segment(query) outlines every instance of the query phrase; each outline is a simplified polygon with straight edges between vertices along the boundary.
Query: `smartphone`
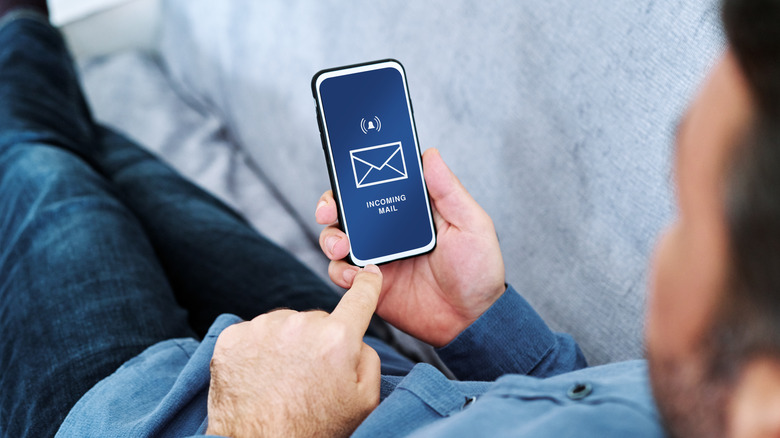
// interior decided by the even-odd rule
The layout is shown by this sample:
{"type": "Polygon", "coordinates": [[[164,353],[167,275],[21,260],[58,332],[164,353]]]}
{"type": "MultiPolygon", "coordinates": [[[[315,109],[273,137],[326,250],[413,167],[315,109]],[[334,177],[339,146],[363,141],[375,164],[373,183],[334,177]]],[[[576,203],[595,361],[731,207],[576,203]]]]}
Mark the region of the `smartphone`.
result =
{"type": "Polygon", "coordinates": [[[312,78],[312,91],[316,102],[318,122],[332,189],[338,208],[340,226],[349,238],[350,248],[348,259],[353,265],[381,264],[430,252],[436,245],[436,235],[428,192],[423,175],[422,162],[405,71],[398,61],[390,59],[323,70],[312,78]]]}

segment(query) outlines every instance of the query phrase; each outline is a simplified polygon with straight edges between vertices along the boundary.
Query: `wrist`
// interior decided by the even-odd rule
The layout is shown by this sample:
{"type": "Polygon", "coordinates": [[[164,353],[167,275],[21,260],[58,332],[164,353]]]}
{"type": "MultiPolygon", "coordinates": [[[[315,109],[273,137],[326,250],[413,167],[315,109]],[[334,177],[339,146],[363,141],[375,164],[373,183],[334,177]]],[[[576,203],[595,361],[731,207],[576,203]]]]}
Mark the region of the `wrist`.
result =
{"type": "Polygon", "coordinates": [[[477,302],[471,302],[464,310],[455,321],[444,327],[438,332],[442,335],[437,337],[434,341],[429,343],[436,348],[441,348],[447,345],[457,338],[460,334],[466,330],[488,311],[500,298],[506,291],[508,287],[507,284],[503,282],[499,285],[491,288],[481,295],[483,299],[477,302]]]}

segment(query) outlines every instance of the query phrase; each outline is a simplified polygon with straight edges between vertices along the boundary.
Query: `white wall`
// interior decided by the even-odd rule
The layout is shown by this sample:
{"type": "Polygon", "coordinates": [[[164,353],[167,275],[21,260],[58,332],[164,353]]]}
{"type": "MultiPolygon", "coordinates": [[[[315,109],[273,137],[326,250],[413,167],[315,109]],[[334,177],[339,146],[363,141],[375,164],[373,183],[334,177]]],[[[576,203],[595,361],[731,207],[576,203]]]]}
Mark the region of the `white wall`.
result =
{"type": "Polygon", "coordinates": [[[48,4],[51,12],[51,20],[55,25],[60,26],[86,17],[117,6],[121,4],[130,2],[133,0],[48,0],[48,4]]]}
{"type": "Polygon", "coordinates": [[[160,7],[160,0],[48,0],[51,14],[51,22],[61,28],[73,53],[77,58],[82,59],[128,49],[136,49],[155,50],[159,27],[160,7]]]}

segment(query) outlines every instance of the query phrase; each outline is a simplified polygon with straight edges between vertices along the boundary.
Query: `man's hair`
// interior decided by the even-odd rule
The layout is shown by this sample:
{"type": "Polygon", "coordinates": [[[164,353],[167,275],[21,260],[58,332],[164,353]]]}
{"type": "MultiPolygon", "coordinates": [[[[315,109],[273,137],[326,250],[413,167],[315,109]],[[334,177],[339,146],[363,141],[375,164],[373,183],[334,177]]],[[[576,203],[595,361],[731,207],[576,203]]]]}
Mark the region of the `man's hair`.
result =
{"type": "Polygon", "coordinates": [[[735,378],[743,365],[753,358],[764,357],[780,358],[780,0],[724,0],[722,11],[723,21],[730,46],[748,83],[753,100],[753,118],[750,126],[746,127],[733,154],[734,159],[726,180],[726,215],[730,260],[729,282],[720,304],[708,342],[713,375],[735,378]]]}
{"type": "Polygon", "coordinates": [[[776,117],[780,109],[780,0],[725,0],[722,9],[723,22],[730,45],[739,62],[753,92],[759,112],[769,113],[776,117]]]}

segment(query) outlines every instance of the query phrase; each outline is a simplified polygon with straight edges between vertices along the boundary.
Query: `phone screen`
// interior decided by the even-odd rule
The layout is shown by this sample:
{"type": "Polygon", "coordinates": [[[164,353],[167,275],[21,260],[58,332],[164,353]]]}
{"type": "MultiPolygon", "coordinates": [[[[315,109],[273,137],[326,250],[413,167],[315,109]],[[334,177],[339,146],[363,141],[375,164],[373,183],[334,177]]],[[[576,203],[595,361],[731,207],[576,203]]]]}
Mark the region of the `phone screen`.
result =
{"type": "Polygon", "coordinates": [[[432,250],[435,244],[435,233],[427,190],[423,176],[421,158],[404,69],[397,61],[390,60],[323,71],[314,76],[312,84],[318,107],[318,117],[334,195],[339,206],[340,222],[350,241],[350,256],[352,263],[362,266],[372,263],[376,264],[421,254],[432,250]]]}

